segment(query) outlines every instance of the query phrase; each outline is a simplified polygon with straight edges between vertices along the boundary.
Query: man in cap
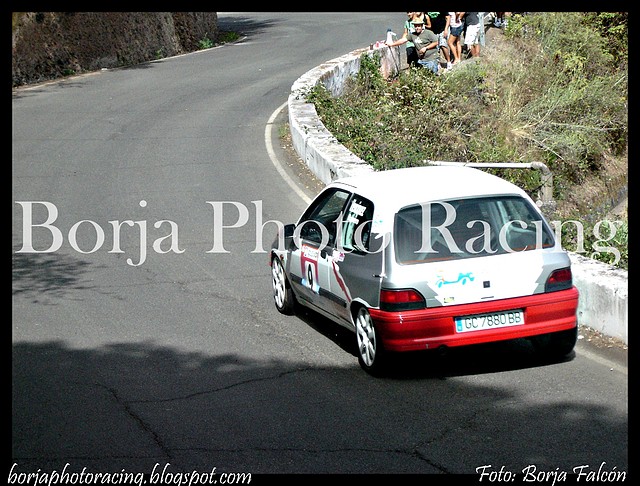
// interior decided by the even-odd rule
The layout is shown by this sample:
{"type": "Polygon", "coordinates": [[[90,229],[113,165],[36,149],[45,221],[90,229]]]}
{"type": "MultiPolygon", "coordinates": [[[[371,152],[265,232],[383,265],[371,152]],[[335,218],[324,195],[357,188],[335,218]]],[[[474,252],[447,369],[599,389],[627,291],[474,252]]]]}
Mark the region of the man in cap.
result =
{"type": "Polygon", "coordinates": [[[410,42],[414,44],[419,58],[418,62],[421,66],[426,67],[438,74],[439,65],[438,36],[428,29],[424,29],[424,21],[420,18],[416,18],[411,22],[416,32],[408,32],[407,35],[395,41],[389,43],[385,42],[388,47],[395,47],[410,42]]]}

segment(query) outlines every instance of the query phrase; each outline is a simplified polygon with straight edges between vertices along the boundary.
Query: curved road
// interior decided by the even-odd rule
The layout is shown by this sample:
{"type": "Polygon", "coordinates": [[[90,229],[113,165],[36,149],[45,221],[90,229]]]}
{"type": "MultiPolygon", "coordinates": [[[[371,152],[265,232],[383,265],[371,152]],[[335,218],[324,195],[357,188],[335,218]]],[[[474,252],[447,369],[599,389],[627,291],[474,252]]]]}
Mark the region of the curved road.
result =
{"type": "Polygon", "coordinates": [[[383,38],[388,26],[399,32],[405,13],[370,14],[249,13],[219,14],[220,26],[247,35],[238,43],[125,69],[111,70],[13,91],[12,106],[12,455],[9,474],[82,471],[146,473],[150,479],[190,472],[313,473],[475,473],[478,467],[517,474],[548,472],[628,471],[627,368],[581,344],[572,358],[560,363],[539,362],[523,342],[456,351],[445,357],[426,355],[402,357],[388,378],[373,379],[358,367],[351,334],[312,314],[283,317],[274,308],[265,251],[277,229],[273,221],[292,222],[314,194],[281,149],[278,137],[286,121],[285,104],[293,81],[312,67],[383,38]],[[294,191],[286,180],[300,184],[294,191]]]}

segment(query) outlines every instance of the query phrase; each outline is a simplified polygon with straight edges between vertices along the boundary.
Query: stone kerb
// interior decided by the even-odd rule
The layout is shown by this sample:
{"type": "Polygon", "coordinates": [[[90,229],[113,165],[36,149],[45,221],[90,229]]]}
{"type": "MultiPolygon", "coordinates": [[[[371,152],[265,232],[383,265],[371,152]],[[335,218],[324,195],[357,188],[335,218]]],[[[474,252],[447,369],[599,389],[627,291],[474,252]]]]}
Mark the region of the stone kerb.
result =
{"type": "Polygon", "coordinates": [[[362,54],[376,52],[380,54],[384,73],[392,73],[399,64],[399,50],[383,47],[371,50],[366,48],[356,50],[315,67],[300,77],[293,83],[288,101],[289,122],[293,147],[306,164],[325,185],[338,178],[374,171],[371,166],[344,147],[326,128],[319,118],[314,105],[306,101],[306,96],[312,88],[321,83],[335,96],[340,96],[347,79],[356,75],[360,67],[360,58],[362,54]]]}

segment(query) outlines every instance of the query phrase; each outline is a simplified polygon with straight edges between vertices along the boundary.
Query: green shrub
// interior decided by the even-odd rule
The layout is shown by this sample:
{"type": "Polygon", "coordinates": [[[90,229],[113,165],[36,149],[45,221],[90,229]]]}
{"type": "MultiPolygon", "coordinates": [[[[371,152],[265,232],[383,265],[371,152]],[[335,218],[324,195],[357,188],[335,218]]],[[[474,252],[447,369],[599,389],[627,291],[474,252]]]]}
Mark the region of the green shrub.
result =
{"type": "MultiPolygon", "coordinates": [[[[560,231],[562,247],[570,251],[577,252],[593,259],[628,270],[628,222],[621,220],[603,220],[593,223],[582,220],[567,220],[555,222],[561,224],[560,231]]],[[[558,231],[558,224],[554,224],[556,231],[558,231]]]]}
{"type": "Polygon", "coordinates": [[[208,49],[214,46],[213,41],[208,38],[208,36],[206,36],[198,42],[198,46],[199,50],[208,49]]]}

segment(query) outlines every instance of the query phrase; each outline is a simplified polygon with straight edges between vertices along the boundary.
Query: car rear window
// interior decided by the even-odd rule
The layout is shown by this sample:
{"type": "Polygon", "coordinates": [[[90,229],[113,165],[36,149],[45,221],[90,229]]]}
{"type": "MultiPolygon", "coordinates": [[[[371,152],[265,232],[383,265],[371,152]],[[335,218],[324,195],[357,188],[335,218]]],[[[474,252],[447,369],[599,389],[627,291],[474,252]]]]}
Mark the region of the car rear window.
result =
{"type": "Polygon", "coordinates": [[[553,234],[538,210],[527,200],[518,196],[503,196],[442,201],[414,205],[404,208],[397,213],[394,226],[394,242],[396,258],[399,263],[406,264],[443,260],[459,259],[552,247],[555,243],[553,234]]]}

